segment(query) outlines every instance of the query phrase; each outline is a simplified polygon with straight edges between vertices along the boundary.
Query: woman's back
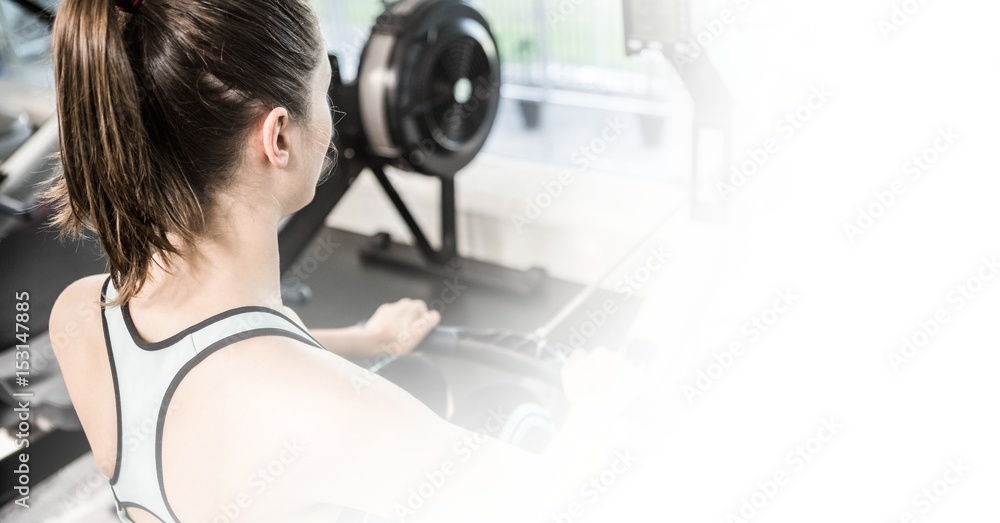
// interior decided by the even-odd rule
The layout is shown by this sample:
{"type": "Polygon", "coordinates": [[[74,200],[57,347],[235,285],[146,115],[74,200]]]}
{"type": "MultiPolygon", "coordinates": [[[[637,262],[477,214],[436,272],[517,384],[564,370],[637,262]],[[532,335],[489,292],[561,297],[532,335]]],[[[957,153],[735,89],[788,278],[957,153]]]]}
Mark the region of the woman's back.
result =
{"type": "MultiPolygon", "coordinates": [[[[143,354],[138,346],[121,343],[123,328],[112,314],[111,321],[78,321],[80,331],[75,344],[59,348],[58,356],[70,391],[102,473],[111,480],[117,496],[135,521],[157,521],[142,513],[149,509],[162,514],[156,502],[161,493],[157,473],[162,472],[162,488],[173,514],[160,515],[186,521],[212,520],[212,511],[228,512],[231,520],[238,508],[244,519],[255,513],[267,512],[266,488],[279,489],[273,485],[266,463],[258,479],[246,466],[267,454],[261,444],[272,420],[258,414],[262,410],[274,412],[279,395],[254,398],[253,391],[269,388],[265,384],[284,381],[272,375],[265,381],[248,379],[255,373],[267,373],[260,345],[255,347],[249,342],[233,345],[191,369],[167,399],[163,386],[150,379],[150,374],[168,377],[177,369],[137,367],[130,358],[168,358],[165,350],[191,352],[190,348],[164,347],[158,352],[143,354]],[[210,505],[220,497],[211,493],[232,492],[232,507],[210,505]],[[162,453],[154,463],[149,463],[147,452],[157,450],[156,439],[162,435],[162,453]],[[162,417],[154,397],[136,397],[138,393],[162,397],[165,410],[162,417]],[[211,482],[207,489],[197,484],[205,479],[211,482]],[[112,349],[107,346],[114,340],[117,346],[112,349]],[[262,403],[250,405],[252,398],[262,403]]],[[[69,311],[100,311],[100,297],[107,278],[88,278],[68,289],[53,314],[53,328],[68,331],[74,324],[69,311]]],[[[145,324],[140,313],[134,321],[135,331],[145,342],[166,340],[200,322],[180,312],[170,322],[145,324]]],[[[292,442],[287,452],[276,458],[283,468],[293,466],[298,443],[292,442]]],[[[121,307],[112,311],[123,318],[121,307]]],[[[285,413],[295,416],[291,407],[285,413]]]]}
{"type": "MultiPolygon", "coordinates": [[[[306,330],[277,312],[222,311],[207,323],[203,315],[182,313],[183,308],[157,322],[142,321],[146,315],[129,307],[100,309],[107,276],[87,277],[66,290],[52,315],[53,336],[73,334],[77,343],[57,348],[57,356],[101,473],[111,480],[116,496],[136,523],[159,521],[146,512],[164,514],[157,503],[162,498],[169,507],[163,521],[280,521],[335,521],[343,509],[310,497],[303,487],[302,464],[310,456],[304,439],[294,437],[297,422],[322,413],[305,412],[309,400],[296,402],[296,373],[312,367],[308,352],[324,350],[310,343],[306,330]],[[229,331],[252,333],[264,329],[275,330],[255,337],[228,338],[229,331]],[[159,358],[161,367],[137,366],[136,361],[152,362],[159,358]],[[300,507],[304,514],[290,518],[289,507],[300,507]],[[148,452],[156,452],[156,462],[148,462],[148,452]],[[139,343],[127,343],[135,335],[139,343]]],[[[151,318],[163,312],[150,310],[151,318]]]]}

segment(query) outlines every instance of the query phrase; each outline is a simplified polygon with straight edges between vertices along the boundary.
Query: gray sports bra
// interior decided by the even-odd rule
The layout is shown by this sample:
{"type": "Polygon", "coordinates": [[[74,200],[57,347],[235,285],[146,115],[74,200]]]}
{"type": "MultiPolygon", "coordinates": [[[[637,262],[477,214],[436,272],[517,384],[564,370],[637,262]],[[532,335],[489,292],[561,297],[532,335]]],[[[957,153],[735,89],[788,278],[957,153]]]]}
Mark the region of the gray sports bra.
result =
{"type": "MultiPolygon", "coordinates": [[[[103,326],[114,385],[118,424],[118,440],[116,464],[110,483],[116,502],[119,517],[123,523],[133,523],[126,511],[130,506],[142,509],[165,523],[180,523],[166,497],[163,479],[162,448],[163,426],[169,403],[181,380],[199,363],[215,352],[235,343],[256,337],[277,336],[295,339],[319,349],[324,349],[306,330],[283,314],[265,307],[244,307],[221,313],[160,342],[150,343],[139,338],[127,304],[119,307],[102,307],[103,326]],[[124,434],[129,434],[128,443],[123,446],[124,434]]],[[[349,508],[339,508],[337,521],[375,522],[387,520],[349,508]]],[[[118,298],[117,291],[109,277],[102,292],[103,304],[118,298]]]]}

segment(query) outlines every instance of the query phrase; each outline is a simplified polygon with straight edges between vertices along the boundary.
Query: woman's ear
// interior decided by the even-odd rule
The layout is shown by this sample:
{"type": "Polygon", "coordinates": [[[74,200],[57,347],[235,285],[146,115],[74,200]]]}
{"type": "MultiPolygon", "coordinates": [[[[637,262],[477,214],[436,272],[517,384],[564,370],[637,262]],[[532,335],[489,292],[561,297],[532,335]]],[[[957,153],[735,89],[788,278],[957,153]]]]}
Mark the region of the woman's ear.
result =
{"type": "Polygon", "coordinates": [[[289,118],[288,111],[284,108],[279,107],[272,110],[264,120],[262,131],[263,152],[272,166],[279,169],[287,168],[289,161],[289,118]]]}

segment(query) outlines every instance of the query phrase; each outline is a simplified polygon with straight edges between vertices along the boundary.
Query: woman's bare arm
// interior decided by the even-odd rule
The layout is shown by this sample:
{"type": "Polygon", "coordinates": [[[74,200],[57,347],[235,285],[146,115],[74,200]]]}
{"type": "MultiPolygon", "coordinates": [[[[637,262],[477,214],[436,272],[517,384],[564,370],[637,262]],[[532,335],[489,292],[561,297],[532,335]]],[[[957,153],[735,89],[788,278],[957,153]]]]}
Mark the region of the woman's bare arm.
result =
{"type": "MultiPolygon", "coordinates": [[[[354,359],[396,357],[410,353],[440,321],[441,317],[437,311],[429,310],[422,300],[404,299],[396,302],[380,306],[363,326],[332,329],[310,329],[310,333],[326,348],[341,357],[354,359]]],[[[291,309],[285,307],[285,312],[298,323],[304,325],[291,309]]]]}
{"type": "MultiPolygon", "coordinates": [[[[479,431],[468,431],[447,423],[419,402],[390,383],[331,356],[317,359],[310,376],[298,385],[314,390],[308,405],[302,406],[303,432],[326,437],[312,437],[315,452],[306,473],[311,499],[351,506],[405,521],[528,521],[546,519],[549,510],[559,505],[585,474],[603,462],[607,419],[592,410],[575,407],[556,443],[542,456],[532,455],[487,436],[498,431],[489,420],[479,431]]],[[[493,419],[500,422],[504,413],[496,413],[493,419]]]]}

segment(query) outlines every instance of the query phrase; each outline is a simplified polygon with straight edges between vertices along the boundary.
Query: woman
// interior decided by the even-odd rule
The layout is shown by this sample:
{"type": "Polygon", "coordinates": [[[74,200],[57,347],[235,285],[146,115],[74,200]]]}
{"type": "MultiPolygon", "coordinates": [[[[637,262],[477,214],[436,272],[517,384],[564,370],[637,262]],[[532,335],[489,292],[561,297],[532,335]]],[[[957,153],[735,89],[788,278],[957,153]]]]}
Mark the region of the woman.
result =
{"type": "MultiPolygon", "coordinates": [[[[327,95],[332,73],[315,16],[304,0],[64,0],[58,11],[53,38],[63,171],[47,198],[60,209],[55,222],[67,232],[95,231],[109,259],[110,274],[82,279],[63,291],[51,314],[51,332],[55,350],[73,400],[101,472],[110,479],[123,522],[311,521],[429,519],[526,521],[528,501],[542,492],[529,481],[550,481],[586,463],[574,453],[602,419],[571,414],[562,440],[540,459],[448,424],[405,392],[349,363],[343,356],[367,356],[389,341],[408,340],[411,349],[440,319],[422,303],[410,300],[383,307],[363,329],[309,332],[280,301],[277,234],[280,220],[304,207],[313,196],[330,144],[332,127],[327,95]]],[[[566,392],[574,405],[602,403],[589,391],[600,367],[604,381],[621,361],[604,352],[592,357],[574,357],[565,372],[566,392]]]]}

